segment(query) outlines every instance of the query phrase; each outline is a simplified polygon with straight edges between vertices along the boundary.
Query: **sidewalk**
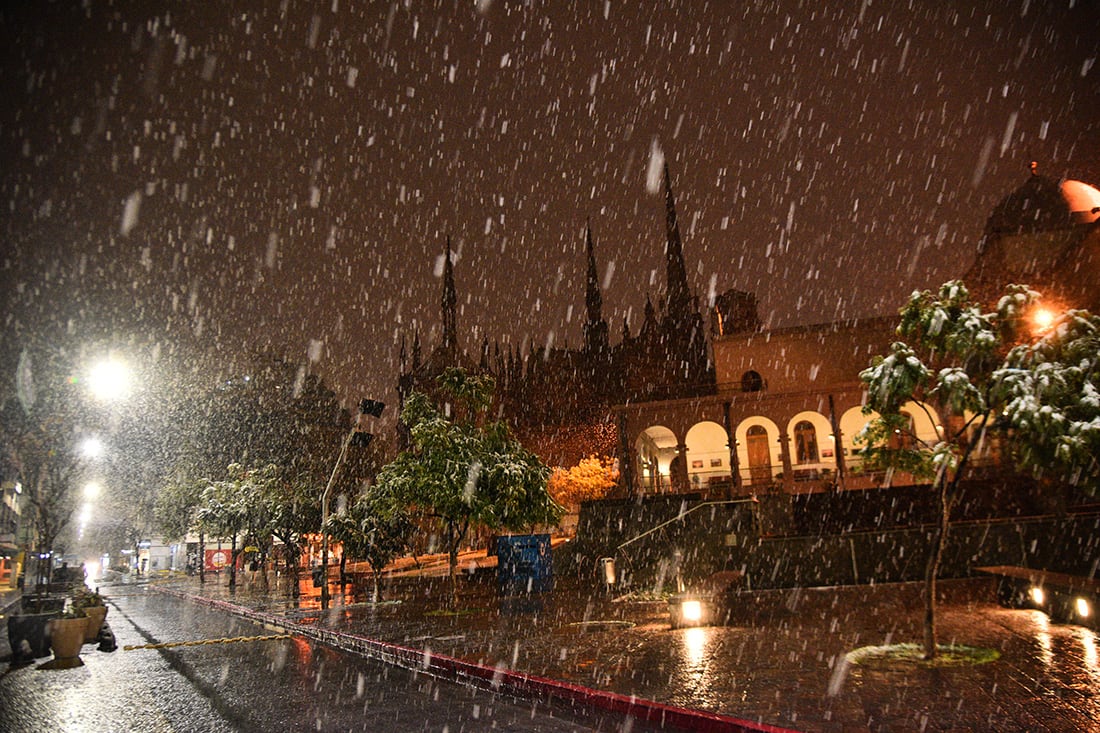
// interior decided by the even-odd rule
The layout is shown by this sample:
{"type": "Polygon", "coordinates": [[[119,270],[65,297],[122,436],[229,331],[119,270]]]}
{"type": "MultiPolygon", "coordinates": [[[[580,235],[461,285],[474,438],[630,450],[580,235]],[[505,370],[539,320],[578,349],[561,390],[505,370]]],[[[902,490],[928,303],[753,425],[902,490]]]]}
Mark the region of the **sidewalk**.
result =
{"type": "MultiPolygon", "coordinates": [[[[1040,612],[1004,609],[995,604],[993,580],[942,581],[947,596],[939,611],[940,641],[998,649],[1001,659],[978,666],[869,668],[848,664],[844,654],[861,646],[920,640],[921,605],[918,584],[757,592],[744,596],[745,605],[728,626],[671,630],[666,603],[610,598],[575,580],[557,577],[554,591],[535,598],[498,598],[494,581],[483,574],[461,578],[459,614],[441,613],[450,583],[425,562],[422,568],[385,580],[382,603],[368,603],[369,584],[343,592],[332,582],[332,606],[324,613],[308,575],[298,583],[301,595],[295,598],[286,584],[265,592],[246,584],[232,592],[217,575],[203,586],[194,578],[157,583],[156,588],[230,610],[268,624],[410,666],[429,666],[437,672],[495,683],[528,680],[527,694],[545,694],[557,685],[576,701],[603,705],[636,697],[658,703],[655,709],[671,715],[678,707],[799,730],[827,733],[857,731],[1075,731],[1100,729],[1100,668],[1095,633],[1081,627],[1050,624],[1040,612]]],[[[708,726],[704,717],[691,724],[711,730],[731,729],[708,726]]]]}

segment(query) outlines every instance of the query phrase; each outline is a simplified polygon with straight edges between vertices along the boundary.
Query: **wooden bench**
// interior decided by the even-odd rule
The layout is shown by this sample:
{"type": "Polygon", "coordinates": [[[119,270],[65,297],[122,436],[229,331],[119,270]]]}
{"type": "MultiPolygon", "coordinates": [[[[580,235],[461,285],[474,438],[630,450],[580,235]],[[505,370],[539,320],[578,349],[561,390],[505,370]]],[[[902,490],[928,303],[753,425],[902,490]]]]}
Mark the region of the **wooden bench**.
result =
{"type": "Polygon", "coordinates": [[[978,572],[999,578],[997,600],[1005,606],[1016,608],[1031,608],[1044,611],[1054,620],[1096,627],[1098,607],[1095,599],[1100,598],[1100,580],[1093,578],[1052,571],[1015,566],[987,566],[974,568],[978,572]]]}

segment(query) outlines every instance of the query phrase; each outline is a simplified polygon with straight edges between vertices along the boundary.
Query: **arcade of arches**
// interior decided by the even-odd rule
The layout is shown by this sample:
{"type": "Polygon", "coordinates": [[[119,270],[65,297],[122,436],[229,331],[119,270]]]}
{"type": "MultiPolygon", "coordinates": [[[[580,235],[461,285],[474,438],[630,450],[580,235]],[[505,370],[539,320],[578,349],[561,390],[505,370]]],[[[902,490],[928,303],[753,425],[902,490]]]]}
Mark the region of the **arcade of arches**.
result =
{"type": "MultiPolygon", "coordinates": [[[[647,423],[655,415],[647,411],[626,409],[621,413],[631,452],[633,492],[637,494],[700,492],[711,497],[731,497],[773,493],[801,493],[836,488],[866,488],[881,482],[855,471],[861,462],[855,437],[872,417],[862,413],[862,391],[856,388],[825,394],[783,395],[777,398],[723,399],[713,397],[663,403],[659,424],[647,423]]],[[[911,403],[902,410],[910,415],[917,440],[935,442],[942,428],[932,407],[911,403]]]]}

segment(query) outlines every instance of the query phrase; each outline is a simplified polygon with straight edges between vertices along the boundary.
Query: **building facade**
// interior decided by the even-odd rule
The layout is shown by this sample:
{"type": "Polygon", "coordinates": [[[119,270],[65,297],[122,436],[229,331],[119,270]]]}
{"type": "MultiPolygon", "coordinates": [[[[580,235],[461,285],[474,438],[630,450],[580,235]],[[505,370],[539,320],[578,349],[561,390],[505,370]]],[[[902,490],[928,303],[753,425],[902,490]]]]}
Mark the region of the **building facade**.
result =
{"type": "MultiPolygon", "coordinates": [[[[896,317],[838,322],[769,331],[749,330],[731,334],[711,333],[716,383],[713,395],[617,406],[621,436],[620,461],[633,467],[631,481],[625,488],[633,495],[694,491],[713,497],[782,493],[791,494],[878,487],[890,479],[897,485],[910,479],[904,475],[878,476],[854,471],[860,467],[859,445],[853,440],[872,416],[862,415],[863,387],[857,376],[875,354],[884,354],[895,337],[896,317]]],[[[1100,190],[1081,182],[1040,176],[1032,163],[1031,177],[999,203],[988,219],[975,263],[960,277],[990,309],[1009,283],[1027,284],[1042,293],[1045,307],[1058,311],[1074,308],[1100,312],[1100,190]]],[[[917,439],[934,442],[942,426],[935,412],[914,404],[902,410],[910,415],[917,439]]]]}
{"type": "MultiPolygon", "coordinates": [[[[910,479],[903,475],[885,477],[861,472],[857,436],[871,417],[863,415],[864,392],[858,374],[895,339],[896,317],[861,319],[762,331],[754,294],[734,290],[718,295],[706,315],[689,289],[670,176],[666,165],[666,283],[657,306],[647,299],[643,323],[635,334],[624,325],[617,344],[603,315],[592,228],[585,228],[587,268],[583,346],[578,349],[534,349],[523,355],[483,342],[477,359],[460,349],[455,314],[456,290],[448,240],[442,300],[443,337],[425,359],[416,333],[410,356],[403,347],[398,390],[402,403],[411,390],[433,391],[435,377],[452,365],[496,378],[500,411],[526,446],[552,465],[569,466],[592,454],[618,457],[621,493],[634,496],[692,492],[715,498],[873,488],[910,479]]],[[[1100,191],[1084,183],[1039,176],[1034,164],[1027,180],[998,204],[988,218],[976,260],[961,278],[990,308],[1008,283],[1025,283],[1041,291],[1050,308],[1100,310],[1100,191]]],[[[935,412],[914,404],[907,407],[917,439],[934,442],[942,427],[935,412]]]]}
{"type": "MultiPolygon", "coordinates": [[[[524,444],[551,465],[569,466],[590,455],[618,455],[618,444],[614,405],[632,402],[691,398],[715,393],[715,376],[703,313],[688,284],[671,178],[666,165],[664,173],[666,212],[665,287],[657,305],[647,299],[643,321],[636,334],[624,323],[617,343],[612,343],[612,328],[603,315],[603,299],[597,274],[596,247],[591,226],[586,226],[585,239],[587,266],[583,344],[579,349],[534,347],[525,355],[484,341],[477,358],[460,349],[456,313],[457,294],[449,240],[446,246],[443,279],[441,341],[424,357],[418,334],[413,334],[411,353],[402,348],[398,392],[401,405],[412,390],[433,393],[436,377],[449,366],[494,376],[500,411],[524,444]]],[[[755,303],[749,295],[733,292],[723,295],[724,320],[711,326],[729,333],[744,327],[742,322],[756,323],[755,303]],[[750,315],[745,315],[747,302],[753,306],[750,315]]]]}

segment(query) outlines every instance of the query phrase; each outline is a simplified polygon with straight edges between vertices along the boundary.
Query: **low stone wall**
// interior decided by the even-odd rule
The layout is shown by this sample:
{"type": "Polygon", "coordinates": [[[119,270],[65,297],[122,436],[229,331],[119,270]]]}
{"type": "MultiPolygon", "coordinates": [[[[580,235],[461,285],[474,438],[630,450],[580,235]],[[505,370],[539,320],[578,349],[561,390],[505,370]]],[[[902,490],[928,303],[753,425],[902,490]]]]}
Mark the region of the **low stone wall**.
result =
{"type": "MultiPolygon", "coordinates": [[[[684,504],[685,497],[662,497],[660,502],[603,503],[582,508],[578,537],[566,556],[555,560],[556,569],[597,578],[600,557],[614,557],[621,582],[672,591],[677,577],[690,583],[719,571],[735,570],[744,573],[748,587],[756,589],[911,581],[922,579],[933,525],[780,537],[763,536],[756,530],[763,523],[756,504],[712,505],[685,515],[683,519],[621,548],[622,543],[682,513],[693,504],[684,504]]],[[[1092,576],[1100,565],[1100,512],[1091,511],[1063,515],[965,521],[952,523],[942,561],[940,578],[971,577],[972,568],[987,565],[1015,565],[1092,576]]]]}

